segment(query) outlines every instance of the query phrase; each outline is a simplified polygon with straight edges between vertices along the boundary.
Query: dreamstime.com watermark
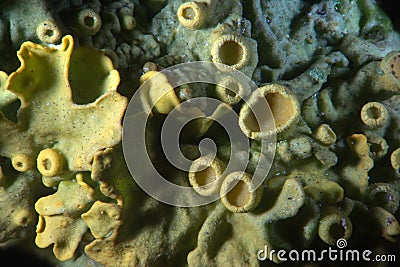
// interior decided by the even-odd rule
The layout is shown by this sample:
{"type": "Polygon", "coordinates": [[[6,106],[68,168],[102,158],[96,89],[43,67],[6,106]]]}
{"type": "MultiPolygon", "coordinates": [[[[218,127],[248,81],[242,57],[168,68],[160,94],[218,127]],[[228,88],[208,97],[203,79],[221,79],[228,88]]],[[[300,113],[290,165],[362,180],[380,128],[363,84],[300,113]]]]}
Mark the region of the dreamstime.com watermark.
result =
{"type": "Polygon", "coordinates": [[[276,259],[281,262],[291,261],[294,262],[323,262],[327,261],[338,262],[336,261],[345,262],[396,262],[396,255],[392,254],[375,254],[370,250],[345,249],[347,246],[347,241],[342,238],[337,240],[336,245],[337,249],[330,247],[321,251],[317,251],[312,249],[297,250],[293,249],[288,251],[283,249],[277,250],[273,249],[269,250],[267,245],[265,245],[264,249],[258,251],[257,256],[258,260],[263,261],[276,259]]]}

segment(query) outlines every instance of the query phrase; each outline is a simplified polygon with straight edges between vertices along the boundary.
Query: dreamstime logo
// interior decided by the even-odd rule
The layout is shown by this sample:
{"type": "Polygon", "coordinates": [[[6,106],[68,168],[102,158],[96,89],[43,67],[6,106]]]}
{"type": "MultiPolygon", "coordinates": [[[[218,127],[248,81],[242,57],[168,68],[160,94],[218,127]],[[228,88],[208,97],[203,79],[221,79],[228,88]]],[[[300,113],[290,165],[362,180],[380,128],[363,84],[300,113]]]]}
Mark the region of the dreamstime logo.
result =
{"type": "Polygon", "coordinates": [[[366,250],[346,249],[347,245],[347,240],[343,238],[337,239],[336,245],[337,249],[330,247],[318,252],[312,249],[305,249],[300,251],[294,249],[287,251],[282,249],[278,250],[273,249],[269,249],[267,245],[265,245],[264,249],[258,251],[257,256],[258,260],[263,261],[267,260],[267,259],[272,261],[277,260],[281,262],[289,261],[298,262],[311,262],[334,261],[356,262],[363,261],[370,262],[368,261],[379,262],[396,262],[396,256],[392,254],[387,255],[383,254],[371,255],[374,253],[370,250],[366,250]]]}
{"type": "MultiPolygon", "coordinates": [[[[257,86],[246,75],[227,66],[222,64],[207,62],[194,62],[176,65],[156,73],[147,79],[138,89],[133,96],[127,108],[123,124],[123,137],[122,141],[125,160],[130,171],[137,184],[148,194],[154,198],[167,204],[182,207],[190,207],[203,205],[213,202],[221,197],[220,192],[206,196],[198,194],[192,187],[179,185],[171,182],[167,177],[163,177],[155,166],[157,162],[153,162],[151,146],[146,138],[152,134],[145,131],[158,107],[170,106],[162,125],[160,133],[161,148],[157,148],[158,154],[161,149],[169,164],[180,170],[188,172],[193,161],[185,157],[181,150],[181,141],[180,136],[184,127],[190,127],[189,123],[199,119],[212,120],[222,126],[227,134],[230,145],[230,157],[222,174],[221,179],[230,173],[237,171],[245,171],[249,160],[251,140],[240,130],[238,113],[229,105],[215,98],[209,97],[201,97],[189,99],[177,105],[172,105],[168,101],[168,97],[174,94],[174,88],[185,85],[191,86],[220,85],[230,90],[229,94],[240,96],[243,104],[253,108],[247,101],[248,94],[238,94],[238,88],[245,88],[248,93],[257,91],[257,86]],[[235,83],[225,84],[219,82],[228,78],[235,83]]],[[[262,184],[270,169],[275,152],[276,137],[274,133],[260,142],[260,156],[251,181],[250,191],[254,191],[262,184]]],[[[255,119],[261,131],[270,131],[275,128],[272,113],[265,98],[260,94],[257,107],[252,110],[255,119]]],[[[217,154],[217,145],[209,136],[198,143],[200,155],[214,158],[217,154]]],[[[199,172],[208,167],[204,166],[199,172]]],[[[217,183],[217,179],[211,183],[217,183]]],[[[233,183],[229,189],[233,189],[233,183]]]]}
{"type": "Polygon", "coordinates": [[[347,245],[347,240],[343,238],[341,238],[337,240],[336,245],[339,249],[345,248],[347,245]]]}

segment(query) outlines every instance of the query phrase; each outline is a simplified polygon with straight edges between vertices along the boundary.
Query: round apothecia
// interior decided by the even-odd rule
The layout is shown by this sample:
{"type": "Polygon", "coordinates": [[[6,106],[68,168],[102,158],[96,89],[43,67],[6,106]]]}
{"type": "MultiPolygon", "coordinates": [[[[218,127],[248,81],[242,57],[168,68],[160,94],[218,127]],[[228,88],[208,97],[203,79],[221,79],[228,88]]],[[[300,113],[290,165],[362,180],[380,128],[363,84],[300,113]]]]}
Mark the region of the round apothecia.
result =
{"type": "Polygon", "coordinates": [[[21,154],[23,153],[19,154],[18,154],[12,157],[11,162],[14,169],[20,172],[25,172],[32,168],[34,164],[34,159],[30,156],[26,154],[21,154]]]}
{"type": "Polygon", "coordinates": [[[219,192],[222,180],[221,179],[222,174],[224,170],[223,163],[218,159],[210,155],[209,155],[198,158],[191,164],[189,171],[189,183],[198,194],[205,196],[210,196],[219,192]]]}
{"type": "Polygon", "coordinates": [[[343,239],[347,240],[351,237],[352,233],[352,223],[349,217],[334,212],[323,216],[322,217],[319,223],[318,230],[318,234],[321,239],[326,243],[330,245],[335,245],[338,240],[343,239]]]}
{"type": "Polygon", "coordinates": [[[211,50],[212,62],[219,63],[227,65],[235,69],[240,69],[244,67],[248,63],[250,54],[249,52],[249,48],[245,40],[240,36],[230,34],[226,34],[219,37],[214,41],[212,45],[211,50]]]}
{"type": "Polygon", "coordinates": [[[257,188],[254,192],[250,190],[251,186],[251,175],[247,173],[241,171],[237,171],[227,175],[222,184],[220,192],[221,200],[225,207],[229,210],[233,212],[241,213],[250,211],[257,207],[261,199],[263,191],[262,187],[257,188]]]}
{"type": "Polygon", "coordinates": [[[78,12],[76,22],[79,29],[84,33],[89,35],[93,35],[97,33],[100,29],[102,25],[102,21],[100,15],[93,10],[91,9],[83,9],[78,12]]]}
{"type": "Polygon", "coordinates": [[[246,104],[243,105],[239,114],[239,125],[244,134],[250,138],[260,140],[268,137],[276,133],[279,139],[285,136],[298,124],[300,116],[300,105],[296,96],[286,87],[278,84],[269,84],[255,90],[250,96],[246,104]],[[271,110],[273,118],[269,116],[268,108],[271,110]]]}
{"type": "Polygon", "coordinates": [[[385,106],[380,103],[376,102],[368,102],[362,107],[360,115],[362,122],[367,126],[371,128],[378,128],[382,127],[387,123],[389,115],[387,110],[385,106]]]}
{"type": "Polygon", "coordinates": [[[55,176],[61,174],[64,170],[65,164],[65,160],[64,156],[54,149],[50,148],[40,151],[40,152],[37,158],[37,168],[42,175],[50,177],[51,176],[55,176]]]}
{"type": "Polygon", "coordinates": [[[47,20],[42,22],[37,26],[36,30],[36,34],[38,38],[41,42],[55,44],[60,40],[62,36],[62,32],[60,28],[55,21],[47,20]]]}
{"type": "Polygon", "coordinates": [[[207,15],[207,9],[205,4],[204,3],[192,2],[187,2],[180,5],[177,12],[178,21],[182,24],[181,25],[189,29],[194,30],[200,28],[204,23],[206,19],[207,15]]]}

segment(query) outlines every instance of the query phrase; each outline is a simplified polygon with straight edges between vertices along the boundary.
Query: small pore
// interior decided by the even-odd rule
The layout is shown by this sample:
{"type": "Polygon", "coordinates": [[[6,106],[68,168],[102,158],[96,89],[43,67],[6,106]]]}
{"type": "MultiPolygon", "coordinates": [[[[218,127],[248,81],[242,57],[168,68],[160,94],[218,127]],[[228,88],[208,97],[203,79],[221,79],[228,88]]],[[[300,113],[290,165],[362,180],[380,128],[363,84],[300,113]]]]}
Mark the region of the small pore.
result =
{"type": "Polygon", "coordinates": [[[189,29],[194,30],[195,30],[201,27],[205,21],[207,12],[204,3],[192,2],[186,2],[182,4],[178,8],[177,12],[177,16],[179,21],[181,25],[189,29]]]}
{"type": "Polygon", "coordinates": [[[52,37],[54,35],[54,31],[49,29],[48,29],[44,31],[44,35],[49,36],[47,37],[52,37]]]}
{"type": "Polygon", "coordinates": [[[13,157],[12,158],[12,165],[14,168],[16,170],[20,172],[25,172],[30,169],[33,165],[34,162],[31,157],[25,154],[18,154],[13,157]]]}
{"type": "Polygon", "coordinates": [[[57,43],[60,39],[62,35],[62,31],[58,25],[55,21],[44,21],[38,25],[36,29],[36,33],[39,40],[46,43],[57,43]]]}
{"type": "Polygon", "coordinates": [[[91,16],[86,16],[83,20],[83,21],[85,25],[85,26],[89,27],[93,27],[95,23],[95,19],[91,16]]]}
{"type": "Polygon", "coordinates": [[[183,17],[188,20],[193,20],[195,16],[195,12],[194,12],[193,8],[189,7],[187,7],[183,9],[182,14],[183,17]]]}
{"type": "Polygon", "coordinates": [[[84,9],[80,11],[79,11],[77,16],[78,29],[79,27],[81,31],[86,34],[93,35],[97,33],[100,29],[102,25],[102,20],[99,14],[94,11],[95,10],[89,9],[84,9]]]}
{"type": "Polygon", "coordinates": [[[376,107],[373,106],[368,109],[367,108],[367,113],[368,117],[375,120],[379,119],[382,115],[381,111],[376,107]]]}
{"type": "Polygon", "coordinates": [[[384,207],[389,204],[390,201],[393,201],[393,197],[391,193],[389,192],[379,192],[375,194],[374,198],[374,202],[379,205],[379,206],[384,207]]]}
{"type": "Polygon", "coordinates": [[[363,123],[369,127],[374,128],[376,128],[383,127],[386,123],[388,119],[388,112],[385,106],[378,102],[368,102],[362,107],[361,112],[361,119],[363,123]]]}
{"type": "Polygon", "coordinates": [[[42,166],[44,167],[44,169],[48,171],[51,170],[52,166],[51,160],[47,158],[48,159],[44,159],[42,162],[42,166]]]}
{"type": "Polygon", "coordinates": [[[370,150],[371,152],[375,154],[379,153],[382,149],[382,146],[379,144],[373,143],[372,145],[371,143],[370,150]]]}

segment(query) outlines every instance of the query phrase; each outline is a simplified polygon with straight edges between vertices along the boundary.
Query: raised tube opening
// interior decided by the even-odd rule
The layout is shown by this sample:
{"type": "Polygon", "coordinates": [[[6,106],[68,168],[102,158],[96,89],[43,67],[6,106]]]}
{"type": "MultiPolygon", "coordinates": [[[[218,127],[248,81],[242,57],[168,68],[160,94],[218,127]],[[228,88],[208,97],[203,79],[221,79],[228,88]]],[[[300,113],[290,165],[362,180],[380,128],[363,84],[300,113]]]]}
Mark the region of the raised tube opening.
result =
{"type": "MultiPolygon", "coordinates": [[[[271,110],[275,123],[276,128],[280,128],[286,125],[292,118],[295,114],[295,110],[291,100],[279,93],[268,93],[265,98],[271,110]]],[[[255,132],[259,132],[263,129],[267,129],[267,125],[269,125],[268,117],[266,119],[265,102],[263,98],[259,98],[251,105],[251,111],[246,119],[246,124],[249,130],[255,132]]]]}
{"type": "Polygon", "coordinates": [[[361,112],[361,119],[363,123],[369,127],[380,127],[384,126],[388,119],[388,113],[386,107],[381,104],[377,102],[369,102],[362,107],[361,112]]]}
{"type": "Polygon", "coordinates": [[[244,212],[248,212],[256,208],[259,203],[261,199],[262,193],[262,189],[258,189],[250,192],[251,179],[252,179],[250,175],[246,173],[239,171],[235,171],[237,172],[230,173],[224,180],[221,187],[220,193],[222,202],[227,209],[231,211],[240,213],[244,212]]]}
{"type": "Polygon", "coordinates": [[[77,18],[78,27],[82,32],[86,34],[93,35],[97,33],[100,29],[102,25],[102,20],[99,14],[94,11],[95,10],[89,9],[84,9],[78,12],[78,20],[77,18]]]}
{"type": "Polygon", "coordinates": [[[38,25],[36,29],[36,33],[38,38],[43,42],[48,43],[56,43],[60,40],[61,36],[62,35],[61,30],[58,26],[54,21],[44,21],[38,25]]]}

